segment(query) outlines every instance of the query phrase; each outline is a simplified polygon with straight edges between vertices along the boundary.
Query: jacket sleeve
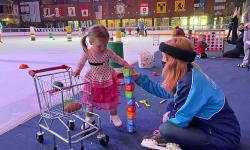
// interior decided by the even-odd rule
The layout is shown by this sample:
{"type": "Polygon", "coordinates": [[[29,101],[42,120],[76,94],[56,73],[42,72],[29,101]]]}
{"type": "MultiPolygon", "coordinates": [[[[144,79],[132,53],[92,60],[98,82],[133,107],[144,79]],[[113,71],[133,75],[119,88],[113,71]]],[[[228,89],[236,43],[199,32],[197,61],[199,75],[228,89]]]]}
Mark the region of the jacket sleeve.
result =
{"type": "Polygon", "coordinates": [[[202,89],[193,89],[191,88],[191,84],[184,84],[182,83],[177,85],[177,90],[175,96],[175,103],[174,110],[170,112],[168,121],[167,122],[180,127],[187,127],[192,120],[195,115],[199,112],[206,103],[204,100],[202,91],[199,91],[202,89]]]}
{"type": "Polygon", "coordinates": [[[145,75],[140,75],[138,79],[135,81],[137,84],[138,85],[148,92],[159,97],[164,98],[166,99],[171,98],[174,96],[170,94],[165,90],[167,89],[162,88],[160,84],[158,83],[156,83],[152,81],[145,75]]]}

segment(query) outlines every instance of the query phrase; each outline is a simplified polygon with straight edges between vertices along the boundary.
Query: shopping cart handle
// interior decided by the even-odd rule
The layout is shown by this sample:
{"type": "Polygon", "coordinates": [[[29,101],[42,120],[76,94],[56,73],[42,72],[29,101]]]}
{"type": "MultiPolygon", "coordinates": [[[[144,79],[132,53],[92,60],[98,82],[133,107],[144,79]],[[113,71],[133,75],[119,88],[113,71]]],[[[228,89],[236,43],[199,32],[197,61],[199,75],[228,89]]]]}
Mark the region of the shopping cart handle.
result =
{"type": "Polygon", "coordinates": [[[58,66],[47,68],[36,70],[31,70],[28,72],[30,76],[34,77],[36,73],[38,73],[50,71],[61,69],[69,70],[71,68],[69,66],[65,65],[60,65],[62,66],[58,66]]]}

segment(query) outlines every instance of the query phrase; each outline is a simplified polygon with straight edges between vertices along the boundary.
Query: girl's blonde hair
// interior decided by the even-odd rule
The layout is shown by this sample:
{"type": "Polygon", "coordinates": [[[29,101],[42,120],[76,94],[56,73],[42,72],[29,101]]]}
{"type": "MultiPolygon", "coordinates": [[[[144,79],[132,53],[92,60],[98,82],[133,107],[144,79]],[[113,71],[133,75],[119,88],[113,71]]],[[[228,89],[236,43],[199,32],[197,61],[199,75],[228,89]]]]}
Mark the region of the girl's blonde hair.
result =
{"type": "MultiPolygon", "coordinates": [[[[188,69],[188,64],[192,63],[191,64],[199,69],[200,69],[199,66],[191,62],[186,62],[182,60],[175,58],[167,54],[163,53],[163,57],[165,57],[166,63],[163,69],[162,74],[164,78],[162,85],[168,92],[173,93],[175,92],[175,89],[178,81],[184,76],[188,69]]],[[[185,50],[190,51],[194,51],[194,47],[190,40],[184,37],[175,37],[170,40],[165,42],[165,44],[175,47],[185,50]]]]}
{"type": "Polygon", "coordinates": [[[108,42],[109,38],[109,33],[106,27],[102,26],[104,25],[96,24],[98,25],[93,25],[93,26],[89,28],[88,33],[88,34],[83,37],[81,41],[83,49],[86,53],[87,49],[87,47],[86,40],[88,36],[89,38],[89,40],[92,41],[97,38],[100,40],[105,41],[103,42],[108,42]]]}

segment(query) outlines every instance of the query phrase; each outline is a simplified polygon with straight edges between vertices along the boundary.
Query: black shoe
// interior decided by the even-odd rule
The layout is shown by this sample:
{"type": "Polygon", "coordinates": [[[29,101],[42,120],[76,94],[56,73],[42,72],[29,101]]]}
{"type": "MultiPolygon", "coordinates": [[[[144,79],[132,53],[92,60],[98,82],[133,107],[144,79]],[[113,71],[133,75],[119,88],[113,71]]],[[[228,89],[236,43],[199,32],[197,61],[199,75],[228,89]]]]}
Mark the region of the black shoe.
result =
{"type": "Polygon", "coordinates": [[[206,53],[202,53],[201,55],[200,53],[200,59],[202,59],[207,58],[207,54],[206,53]]]}

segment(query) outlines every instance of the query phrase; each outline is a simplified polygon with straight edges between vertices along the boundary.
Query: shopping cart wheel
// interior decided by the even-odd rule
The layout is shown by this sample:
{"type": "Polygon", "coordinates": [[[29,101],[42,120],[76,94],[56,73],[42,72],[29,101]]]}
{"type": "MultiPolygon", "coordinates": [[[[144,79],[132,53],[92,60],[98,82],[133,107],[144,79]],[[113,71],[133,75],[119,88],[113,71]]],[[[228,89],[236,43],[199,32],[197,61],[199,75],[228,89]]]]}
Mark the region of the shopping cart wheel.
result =
{"type": "Polygon", "coordinates": [[[84,150],[84,146],[82,146],[81,145],[80,150],[84,150]]]}
{"type": "Polygon", "coordinates": [[[75,121],[73,120],[69,120],[67,123],[68,126],[70,130],[74,130],[75,128],[75,121]]]}
{"type": "Polygon", "coordinates": [[[108,144],[109,140],[109,136],[104,134],[100,134],[96,137],[98,138],[99,142],[102,146],[106,146],[108,144]]]}
{"type": "Polygon", "coordinates": [[[83,140],[81,140],[81,145],[80,150],[84,150],[83,140]]]}
{"type": "Polygon", "coordinates": [[[44,141],[44,136],[43,138],[44,132],[40,132],[40,131],[36,133],[36,138],[39,143],[43,143],[44,141]]]}

